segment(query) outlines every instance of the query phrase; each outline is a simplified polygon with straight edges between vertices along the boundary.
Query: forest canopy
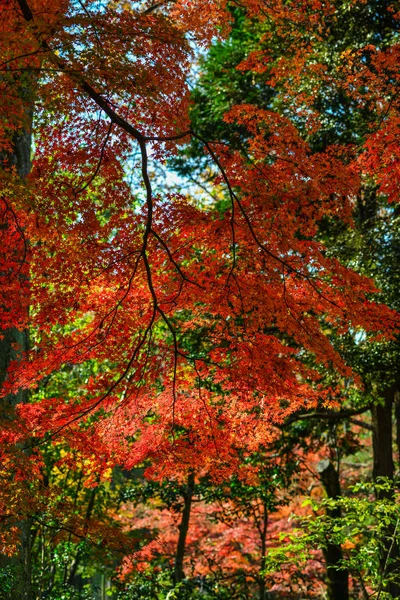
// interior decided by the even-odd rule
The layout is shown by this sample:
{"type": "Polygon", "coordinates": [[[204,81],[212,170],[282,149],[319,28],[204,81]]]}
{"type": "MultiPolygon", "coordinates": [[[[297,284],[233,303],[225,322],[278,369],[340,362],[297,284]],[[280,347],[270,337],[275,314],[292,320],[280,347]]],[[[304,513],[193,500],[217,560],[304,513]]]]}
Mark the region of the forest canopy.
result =
{"type": "Polygon", "coordinates": [[[194,600],[316,598],[332,600],[400,598],[400,515],[398,470],[400,463],[399,295],[400,273],[399,189],[400,185],[399,5],[388,0],[160,0],[1,0],[0,39],[0,600],[194,600]]]}

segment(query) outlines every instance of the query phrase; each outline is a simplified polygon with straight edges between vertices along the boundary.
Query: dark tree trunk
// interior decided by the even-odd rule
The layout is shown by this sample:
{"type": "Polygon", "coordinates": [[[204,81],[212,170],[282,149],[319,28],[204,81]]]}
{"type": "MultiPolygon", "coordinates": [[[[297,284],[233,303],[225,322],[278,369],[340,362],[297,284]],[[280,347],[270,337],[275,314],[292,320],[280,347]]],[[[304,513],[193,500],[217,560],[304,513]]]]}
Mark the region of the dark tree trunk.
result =
{"type": "MultiPolygon", "coordinates": [[[[393,426],[392,415],[397,386],[398,385],[394,384],[382,393],[383,402],[372,405],[371,409],[372,415],[373,432],[372,436],[373,440],[373,478],[379,484],[379,478],[383,477],[393,481],[394,475],[393,444],[393,426]]],[[[394,524],[390,524],[385,533],[385,540],[381,551],[380,560],[381,575],[386,579],[391,573],[400,571],[400,560],[398,543],[392,541],[395,534],[394,524]]],[[[393,582],[389,582],[385,590],[391,594],[394,598],[400,598],[400,585],[393,582]]],[[[393,497],[393,490],[381,490],[377,489],[376,494],[377,499],[384,499],[391,500],[393,497]]]]}
{"type": "Polygon", "coordinates": [[[266,588],[265,576],[263,575],[263,571],[266,565],[267,543],[268,517],[268,512],[266,504],[264,504],[263,509],[263,518],[260,524],[259,533],[260,531],[261,547],[261,559],[260,563],[261,571],[259,581],[259,596],[260,600],[266,600],[267,597],[266,588]]]}
{"type": "MultiPolygon", "coordinates": [[[[31,549],[32,544],[31,533],[31,524],[29,518],[25,518],[18,523],[21,533],[19,554],[11,558],[0,556],[0,569],[7,568],[13,572],[14,578],[11,593],[0,597],[9,600],[33,600],[32,580],[31,549]]],[[[32,113],[29,111],[26,127],[20,130],[14,137],[12,152],[0,153],[0,168],[15,168],[19,179],[25,179],[31,168],[30,156],[31,148],[31,131],[32,113]]],[[[28,332],[12,328],[1,330],[1,322],[0,329],[2,337],[0,341],[0,388],[3,384],[7,375],[7,370],[11,362],[17,359],[28,350],[29,342],[28,332]]],[[[28,401],[28,390],[20,390],[19,392],[2,400],[2,412],[6,413],[17,404],[28,401]]],[[[23,255],[20,262],[24,260],[23,255]]],[[[22,300],[17,298],[16,302],[22,300]]]]}
{"type": "MultiPolygon", "coordinates": [[[[339,568],[343,557],[342,549],[339,544],[328,543],[324,552],[324,556],[327,568],[327,592],[329,600],[348,600],[349,596],[349,590],[348,573],[347,569],[339,568]]],[[[339,497],[341,493],[339,478],[338,472],[330,461],[326,459],[319,462],[317,468],[322,483],[328,497],[334,499],[339,497]]],[[[341,515],[340,507],[327,510],[327,514],[333,519],[340,519],[341,515]]]]}
{"type": "Polygon", "coordinates": [[[174,569],[174,582],[177,583],[184,579],[183,563],[185,551],[186,540],[189,527],[189,524],[191,508],[194,491],[194,474],[190,473],[188,477],[186,489],[184,493],[184,504],[181,521],[179,528],[179,534],[176,555],[174,569]]]}
{"type": "Polygon", "coordinates": [[[397,460],[398,470],[400,470],[400,395],[398,389],[395,394],[395,412],[396,434],[396,442],[397,456],[397,460]]]}
{"type": "MultiPolygon", "coordinates": [[[[393,481],[394,472],[393,449],[393,439],[392,410],[396,388],[393,386],[382,393],[383,403],[375,404],[371,406],[373,431],[372,437],[373,445],[373,477],[375,481],[381,477],[385,477],[393,481]]],[[[392,494],[390,491],[377,490],[377,498],[391,498],[392,494]]]]}
{"type": "MultiPolygon", "coordinates": [[[[77,571],[81,561],[83,559],[81,546],[80,548],[79,546],[69,571],[68,580],[68,585],[74,585],[77,578],[79,579],[79,584],[83,584],[83,580],[77,576],[77,571]]],[[[90,495],[85,517],[85,520],[89,520],[91,518],[95,504],[95,500],[97,491],[97,488],[93,488],[90,495]]],[[[77,589],[80,589],[77,584],[77,589]]]]}

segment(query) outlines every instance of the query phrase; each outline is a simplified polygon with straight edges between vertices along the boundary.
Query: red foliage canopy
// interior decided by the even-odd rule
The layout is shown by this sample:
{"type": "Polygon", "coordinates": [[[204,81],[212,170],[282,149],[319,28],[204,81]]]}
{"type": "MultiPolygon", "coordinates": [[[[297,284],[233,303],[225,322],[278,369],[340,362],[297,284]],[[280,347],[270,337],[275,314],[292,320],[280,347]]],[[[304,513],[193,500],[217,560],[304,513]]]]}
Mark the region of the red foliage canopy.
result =
{"type": "MultiPolygon", "coordinates": [[[[382,107],[383,119],[361,149],[334,146],[315,154],[289,117],[248,105],[233,106],[224,119],[240,125],[249,132],[246,155],[214,140],[204,140],[190,129],[188,76],[193,52],[191,41],[204,46],[230,27],[225,3],[206,0],[155,4],[123,2],[56,2],[49,0],[5,0],[2,14],[0,139],[3,156],[1,211],[2,245],[0,257],[2,326],[32,330],[32,345],[26,357],[11,364],[3,396],[23,387],[35,388],[42,379],[66,365],[102,365],[81,384],[74,397],[53,397],[17,407],[24,426],[13,424],[17,438],[61,434],[87,454],[99,470],[116,463],[129,467],[151,457],[157,474],[172,474],[193,467],[223,476],[235,467],[233,448],[244,443],[253,450],[273,436],[271,425],[302,407],[334,406],[338,389],[319,386],[318,364],[349,378],[352,374],[324,332],[333,328],[339,334],[358,329],[390,336],[398,329],[398,317],[386,307],[371,301],[375,285],[333,259],[316,239],[321,219],[328,216],[351,222],[352,205],[360,185],[360,167],[378,173],[379,181],[392,199],[398,195],[398,177],[388,179],[388,170],[395,160],[391,144],[398,128],[397,103],[382,107]],[[152,179],[152,164],[165,162],[190,135],[199,138],[219,173],[214,185],[227,199],[225,211],[213,205],[200,206],[189,197],[157,189],[152,179]],[[16,137],[27,127],[33,110],[35,151],[30,177],[21,182],[12,163],[16,137]],[[127,167],[134,175],[128,183],[127,167]]],[[[260,3],[248,0],[243,3],[252,14],[271,19],[291,43],[301,39],[296,23],[315,30],[332,9],[329,3],[303,1],[294,8],[285,2],[260,3]]],[[[374,68],[367,70],[358,54],[343,57],[343,84],[353,91],[358,78],[368,79],[379,100],[396,59],[396,48],[387,53],[375,49],[374,68]]],[[[274,70],[272,84],[290,80],[292,88],[305,73],[323,83],[327,73],[311,59],[314,47],[303,43],[274,70]]],[[[267,56],[257,53],[240,66],[262,72],[267,56]]],[[[318,127],[318,115],[310,113],[310,127],[318,127]]],[[[308,98],[298,94],[298,102],[305,110],[308,98]]]]}

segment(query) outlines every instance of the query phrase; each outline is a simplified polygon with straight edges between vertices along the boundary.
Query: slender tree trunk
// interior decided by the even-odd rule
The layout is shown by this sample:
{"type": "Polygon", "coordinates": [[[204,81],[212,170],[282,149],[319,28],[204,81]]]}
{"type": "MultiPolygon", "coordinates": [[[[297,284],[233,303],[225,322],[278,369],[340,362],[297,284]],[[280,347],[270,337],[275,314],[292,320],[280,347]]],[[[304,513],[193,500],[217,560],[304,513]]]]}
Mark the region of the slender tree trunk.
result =
{"type": "MultiPolygon", "coordinates": [[[[81,561],[83,557],[81,548],[79,546],[75,556],[70,569],[68,579],[68,584],[72,585],[76,583],[75,581],[77,574],[77,570],[81,561]]],[[[95,503],[95,499],[97,491],[97,488],[93,488],[90,494],[89,500],[86,512],[85,519],[86,520],[90,519],[92,515],[95,503]]],[[[78,590],[82,582],[82,578],[78,578],[81,580],[78,582],[78,590]]]]}
{"type": "Polygon", "coordinates": [[[400,394],[398,390],[397,390],[395,394],[395,412],[396,434],[396,439],[397,459],[397,467],[399,471],[400,469],[400,394]]]}
{"type": "MultiPolygon", "coordinates": [[[[373,479],[379,483],[379,478],[384,477],[392,481],[394,477],[393,442],[393,428],[392,415],[397,386],[398,385],[394,384],[382,392],[383,403],[375,404],[371,406],[373,430],[373,479]]],[[[395,571],[400,573],[400,562],[399,547],[398,543],[392,541],[394,534],[394,525],[390,524],[385,534],[385,542],[381,551],[380,561],[381,571],[381,575],[386,578],[390,573],[395,571]]],[[[389,582],[385,591],[389,592],[394,598],[400,598],[400,585],[393,582],[389,582]]],[[[376,495],[377,499],[393,500],[393,495],[392,490],[377,490],[376,495]]]]}
{"type": "Polygon", "coordinates": [[[193,473],[190,473],[188,477],[186,490],[184,494],[184,504],[181,521],[179,528],[179,534],[173,575],[175,583],[178,583],[184,579],[183,563],[185,551],[186,540],[189,527],[189,524],[191,508],[194,491],[194,485],[195,481],[193,473]]]}
{"type": "MultiPolygon", "coordinates": [[[[327,568],[327,577],[328,583],[327,588],[328,600],[348,600],[349,596],[348,581],[348,573],[347,569],[339,568],[343,555],[340,545],[329,543],[324,551],[324,556],[327,568]]],[[[320,478],[328,497],[334,499],[339,497],[341,493],[339,478],[338,472],[330,461],[326,459],[319,462],[317,468],[320,478]]],[[[340,507],[327,510],[327,514],[333,519],[340,519],[341,515],[340,507]]]]}
{"type": "Polygon", "coordinates": [[[260,527],[261,549],[261,558],[260,565],[261,569],[259,581],[259,596],[260,600],[266,600],[266,592],[265,577],[263,573],[266,564],[267,542],[268,516],[267,506],[264,503],[263,510],[263,518],[262,523],[260,527]]]}

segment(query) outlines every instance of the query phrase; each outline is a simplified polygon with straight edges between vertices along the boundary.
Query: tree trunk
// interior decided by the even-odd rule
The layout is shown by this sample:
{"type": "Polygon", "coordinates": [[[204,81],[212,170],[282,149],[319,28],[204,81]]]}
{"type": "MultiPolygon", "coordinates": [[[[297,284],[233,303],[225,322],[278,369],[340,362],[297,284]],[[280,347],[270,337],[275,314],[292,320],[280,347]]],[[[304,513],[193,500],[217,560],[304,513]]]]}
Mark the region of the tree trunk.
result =
{"type": "MultiPolygon", "coordinates": [[[[0,555],[0,569],[11,570],[14,577],[10,594],[4,596],[4,600],[33,600],[32,582],[31,547],[31,521],[27,518],[19,522],[19,526],[21,533],[19,554],[11,559],[0,555]]],[[[28,121],[26,128],[22,129],[15,134],[13,141],[13,151],[0,153],[0,168],[15,167],[19,179],[25,179],[30,170],[31,134],[32,113],[29,108],[28,121]]],[[[11,362],[17,359],[28,350],[29,342],[28,332],[19,330],[14,327],[0,331],[2,337],[0,341],[0,388],[3,384],[7,375],[7,370],[11,362]]],[[[19,403],[28,401],[28,390],[20,390],[19,392],[2,400],[4,415],[12,407],[19,403]]],[[[7,228],[7,222],[3,225],[7,228]]],[[[17,297],[16,302],[21,301],[17,297]]],[[[23,255],[20,262],[24,260],[23,255]]]]}
{"type": "Polygon", "coordinates": [[[260,600],[266,600],[266,587],[265,576],[263,573],[266,565],[267,543],[268,516],[268,511],[265,503],[263,506],[263,517],[262,522],[259,529],[261,542],[261,558],[260,565],[261,569],[259,581],[259,596],[260,600]]]}
{"type": "MultiPolygon", "coordinates": [[[[348,581],[348,570],[339,567],[343,557],[341,546],[329,542],[326,548],[323,552],[327,568],[327,592],[329,600],[348,600],[349,596],[348,581]]],[[[339,478],[338,472],[330,461],[326,459],[320,461],[317,466],[317,470],[319,474],[327,496],[334,499],[339,497],[341,493],[339,478]]],[[[341,515],[341,510],[339,506],[335,508],[327,510],[327,515],[333,519],[340,519],[341,515]]]]}
{"type": "MultiPolygon", "coordinates": [[[[383,392],[383,404],[375,404],[371,406],[373,431],[372,437],[373,445],[373,477],[375,481],[380,477],[385,477],[393,481],[394,473],[393,446],[392,408],[396,389],[394,385],[383,392]]],[[[377,490],[377,499],[387,498],[391,498],[393,494],[389,491],[377,490]]]]}
{"type": "MultiPolygon", "coordinates": [[[[67,583],[74,586],[78,568],[82,559],[82,550],[79,546],[69,571],[68,579],[67,583]]],[[[89,520],[91,517],[93,512],[97,490],[97,488],[93,488],[90,494],[87,508],[85,518],[85,520],[89,520]]],[[[80,584],[84,581],[80,578],[80,584]]],[[[75,586],[79,589],[79,586],[75,586]]],[[[99,483],[99,480],[96,482],[99,483]]]]}
{"type": "Polygon", "coordinates": [[[397,456],[397,460],[398,470],[400,470],[400,394],[398,390],[396,390],[395,397],[395,412],[396,434],[396,440],[397,456]]]}
{"type": "MultiPolygon", "coordinates": [[[[393,444],[393,434],[392,413],[397,387],[396,383],[382,393],[383,403],[372,405],[371,410],[372,414],[373,434],[373,479],[379,483],[379,478],[383,477],[393,481],[394,475],[393,444]]],[[[397,543],[392,541],[394,534],[394,524],[390,524],[385,534],[385,540],[381,553],[380,560],[381,576],[386,578],[391,572],[400,571],[400,564],[399,547],[397,543]]],[[[389,582],[385,590],[391,594],[394,598],[400,598],[400,585],[393,582],[389,582]]],[[[393,490],[377,490],[376,495],[377,499],[393,500],[393,490]]]]}
{"type": "Polygon", "coordinates": [[[183,562],[187,535],[189,527],[190,514],[194,490],[194,474],[190,473],[188,477],[186,490],[184,494],[184,506],[182,514],[181,522],[179,526],[179,534],[173,575],[175,584],[178,583],[184,579],[183,562]]]}

